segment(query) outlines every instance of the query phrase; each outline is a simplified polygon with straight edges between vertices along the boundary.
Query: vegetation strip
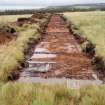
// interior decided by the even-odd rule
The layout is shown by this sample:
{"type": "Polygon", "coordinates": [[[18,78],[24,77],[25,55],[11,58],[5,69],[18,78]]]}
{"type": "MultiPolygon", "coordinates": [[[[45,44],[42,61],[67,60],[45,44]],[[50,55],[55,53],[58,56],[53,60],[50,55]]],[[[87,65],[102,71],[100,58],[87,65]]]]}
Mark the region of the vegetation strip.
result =
{"type": "MultiPolygon", "coordinates": [[[[23,26],[20,26],[22,27],[16,25],[15,27],[17,31],[18,35],[16,40],[13,40],[6,44],[0,46],[0,81],[5,81],[12,78],[12,79],[17,77],[12,76],[14,75],[14,72],[17,76],[18,74],[17,70],[18,72],[22,67],[23,62],[24,64],[25,56],[26,55],[28,48],[29,50],[29,45],[35,42],[40,38],[40,34],[38,30],[40,30],[39,25],[44,24],[41,27],[46,24],[48,16],[44,17],[43,13],[42,16],[40,23],[41,24],[37,24],[33,22],[32,24],[23,23],[22,21],[23,26]]],[[[35,19],[36,18],[32,18],[34,22],[35,19]]]]}
{"type": "Polygon", "coordinates": [[[19,69],[21,67],[20,62],[24,61],[24,50],[26,50],[28,45],[28,42],[30,42],[30,39],[37,39],[39,36],[38,32],[36,31],[38,30],[32,29],[28,30],[24,32],[21,32],[19,35],[19,36],[16,41],[12,41],[9,43],[7,44],[9,45],[2,45],[0,51],[1,52],[0,57],[0,80],[6,80],[8,76],[12,75],[11,74],[12,71],[13,73],[13,70],[19,69]]]}
{"type": "Polygon", "coordinates": [[[3,105],[36,105],[94,105],[105,105],[105,99],[104,101],[105,95],[105,86],[91,86],[83,87],[77,90],[68,89],[62,86],[47,86],[39,85],[19,83],[14,82],[12,83],[0,84],[0,104],[3,105]]]}

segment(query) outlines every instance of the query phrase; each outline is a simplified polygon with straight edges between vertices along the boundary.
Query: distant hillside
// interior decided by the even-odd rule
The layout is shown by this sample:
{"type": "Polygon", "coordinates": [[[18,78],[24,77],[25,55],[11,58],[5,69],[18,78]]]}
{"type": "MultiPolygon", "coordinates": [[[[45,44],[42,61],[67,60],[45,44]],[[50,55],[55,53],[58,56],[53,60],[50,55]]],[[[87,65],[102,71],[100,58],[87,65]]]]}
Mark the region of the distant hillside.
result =
{"type": "Polygon", "coordinates": [[[71,11],[69,12],[82,11],[97,11],[95,10],[105,11],[105,3],[99,3],[95,4],[78,4],[72,5],[58,6],[49,6],[44,8],[38,9],[28,9],[20,10],[22,9],[18,10],[20,9],[16,10],[18,9],[14,10],[6,10],[2,11],[1,9],[0,14],[1,15],[9,15],[24,14],[32,14],[36,12],[65,12],[69,11],[67,12],[71,11]]]}
{"type": "Polygon", "coordinates": [[[104,9],[105,11],[105,3],[97,3],[95,4],[78,4],[72,5],[58,6],[51,6],[47,7],[47,9],[52,10],[66,10],[64,11],[69,10],[97,10],[95,9],[103,10],[104,9]]]}
{"type": "Polygon", "coordinates": [[[79,4],[73,5],[73,7],[77,7],[80,8],[84,7],[95,8],[105,8],[105,3],[98,3],[94,4],[79,4]]]}

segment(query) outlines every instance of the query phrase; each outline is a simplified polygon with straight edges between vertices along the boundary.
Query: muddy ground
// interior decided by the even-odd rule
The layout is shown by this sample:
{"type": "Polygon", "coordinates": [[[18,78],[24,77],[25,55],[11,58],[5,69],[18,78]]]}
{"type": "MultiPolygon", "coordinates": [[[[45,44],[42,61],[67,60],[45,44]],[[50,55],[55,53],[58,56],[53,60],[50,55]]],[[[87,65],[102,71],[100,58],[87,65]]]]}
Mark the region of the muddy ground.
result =
{"type": "Polygon", "coordinates": [[[0,44],[5,44],[11,41],[11,40],[15,40],[16,39],[16,35],[12,34],[13,33],[4,32],[0,32],[0,44]]]}
{"type": "Polygon", "coordinates": [[[69,78],[82,79],[87,80],[85,79],[89,79],[91,80],[96,78],[94,76],[95,74],[93,70],[93,67],[91,63],[91,59],[86,56],[82,51],[79,45],[75,39],[72,33],[70,33],[68,28],[67,27],[65,22],[60,15],[55,15],[57,14],[53,15],[52,15],[49,22],[44,34],[41,36],[43,36],[41,42],[40,42],[36,45],[35,46],[33,53],[33,54],[27,62],[28,62],[28,67],[23,69],[21,73],[20,72],[20,77],[19,79],[20,81],[28,77],[40,77],[44,78],[57,77],[59,78],[64,77],[69,78]]]}

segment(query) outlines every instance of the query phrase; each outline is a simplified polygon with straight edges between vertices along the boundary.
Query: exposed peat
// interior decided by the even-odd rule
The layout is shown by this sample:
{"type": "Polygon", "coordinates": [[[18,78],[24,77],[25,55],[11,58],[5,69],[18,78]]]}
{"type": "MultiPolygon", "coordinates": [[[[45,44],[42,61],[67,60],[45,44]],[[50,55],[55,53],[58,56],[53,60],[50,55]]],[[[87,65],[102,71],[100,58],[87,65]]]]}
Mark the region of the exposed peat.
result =
{"type": "Polygon", "coordinates": [[[67,27],[65,22],[62,18],[62,15],[54,14],[51,17],[47,27],[45,30],[45,32],[41,40],[35,47],[33,51],[33,53],[29,60],[27,60],[28,64],[28,67],[23,69],[20,75],[19,81],[23,81],[27,78],[35,77],[48,78],[54,77],[59,78],[64,78],[62,77],[73,79],[81,79],[85,80],[90,79],[88,80],[93,80],[95,79],[93,75],[95,75],[94,70],[93,72],[93,67],[91,63],[91,59],[86,56],[82,51],[81,47],[80,46],[75,39],[72,33],[70,33],[68,28],[67,27]]]}

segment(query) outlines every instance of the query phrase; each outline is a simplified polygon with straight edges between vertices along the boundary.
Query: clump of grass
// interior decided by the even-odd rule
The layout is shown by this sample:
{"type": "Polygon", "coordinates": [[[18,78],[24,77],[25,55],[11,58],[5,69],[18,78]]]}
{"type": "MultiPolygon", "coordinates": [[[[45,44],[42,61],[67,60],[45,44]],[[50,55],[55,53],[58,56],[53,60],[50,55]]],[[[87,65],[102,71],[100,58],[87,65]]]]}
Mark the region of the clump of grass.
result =
{"type": "Polygon", "coordinates": [[[105,50],[105,28],[104,30],[105,24],[104,25],[105,21],[105,12],[101,12],[97,11],[98,12],[80,12],[68,13],[64,13],[65,17],[67,18],[68,22],[73,22],[71,23],[79,29],[74,29],[75,33],[76,33],[82,36],[82,37],[86,37],[89,40],[94,44],[96,45],[95,52],[96,50],[96,56],[102,56],[105,60],[105,52],[104,54],[105,50]]]}
{"type": "Polygon", "coordinates": [[[19,83],[14,82],[12,83],[7,83],[3,85],[2,83],[0,86],[0,104],[3,105],[104,105],[105,103],[105,99],[104,101],[105,95],[105,86],[91,86],[83,87],[77,90],[73,90],[65,88],[66,87],[56,86],[47,86],[39,85],[19,83]]]}
{"type": "Polygon", "coordinates": [[[32,39],[34,40],[38,38],[39,37],[40,37],[38,32],[37,29],[28,28],[28,30],[22,31],[21,31],[18,33],[19,35],[17,39],[12,41],[6,45],[4,45],[0,46],[0,80],[3,81],[1,80],[6,80],[8,77],[9,76],[11,75],[11,71],[12,73],[13,71],[18,69],[21,68],[20,63],[21,62],[23,61],[25,56],[24,54],[24,50],[28,48],[28,42],[32,41],[32,39]]]}

